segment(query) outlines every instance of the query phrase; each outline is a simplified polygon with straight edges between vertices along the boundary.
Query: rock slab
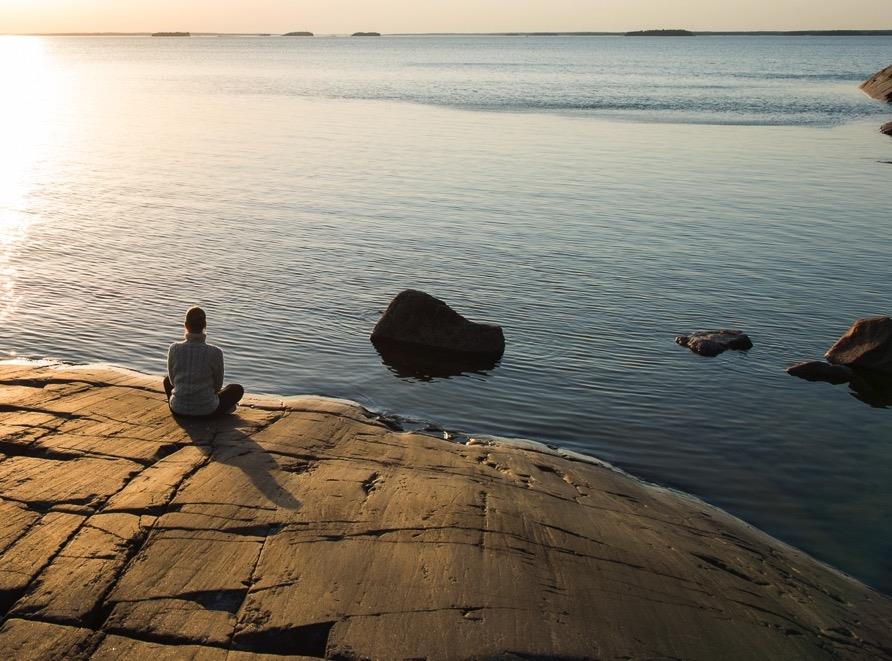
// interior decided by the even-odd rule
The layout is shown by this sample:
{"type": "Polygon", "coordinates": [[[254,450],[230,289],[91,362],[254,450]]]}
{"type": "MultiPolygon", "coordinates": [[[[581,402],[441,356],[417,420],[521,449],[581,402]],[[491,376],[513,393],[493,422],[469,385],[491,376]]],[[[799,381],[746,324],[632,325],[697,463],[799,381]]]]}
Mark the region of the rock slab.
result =
{"type": "Polygon", "coordinates": [[[676,343],[687,348],[700,355],[711,357],[718,355],[727,350],[749,350],[753,345],[749,337],[741,331],[733,330],[712,330],[708,331],[699,331],[687,336],[679,336],[675,338],[676,343]]]}
{"type": "Polygon", "coordinates": [[[393,429],[358,404],[316,397],[246,398],[235,414],[214,420],[179,421],[170,416],[158,378],[112,369],[0,365],[0,647],[4,659],[191,659],[233,661],[272,659],[555,659],[892,660],[892,600],[702,502],[639,481],[592,459],[540,445],[479,438],[461,444],[393,429]]]}
{"type": "Polygon", "coordinates": [[[505,342],[503,331],[500,326],[471,322],[441,300],[421,291],[409,289],[402,292],[393,299],[373,330],[371,337],[373,343],[399,342],[427,347],[442,351],[498,357],[504,352],[505,342]]]}
{"type": "Polygon", "coordinates": [[[841,384],[850,382],[854,376],[854,371],[846,365],[834,365],[821,361],[810,361],[797,364],[786,369],[787,374],[810,381],[815,381],[828,382],[834,384],[841,384]]]}
{"type": "Polygon", "coordinates": [[[892,320],[888,317],[873,317],[856,321],[846,332],[825,354],[827,361],[833,364],[866,369],[887,373],[892,372],[892,320]]]}
{"type": "Polygon", "coordinates": [[[860,89],[874,99],[888,103],[892,101],[892,64],[872,76],[861,85],[860,89]]]}

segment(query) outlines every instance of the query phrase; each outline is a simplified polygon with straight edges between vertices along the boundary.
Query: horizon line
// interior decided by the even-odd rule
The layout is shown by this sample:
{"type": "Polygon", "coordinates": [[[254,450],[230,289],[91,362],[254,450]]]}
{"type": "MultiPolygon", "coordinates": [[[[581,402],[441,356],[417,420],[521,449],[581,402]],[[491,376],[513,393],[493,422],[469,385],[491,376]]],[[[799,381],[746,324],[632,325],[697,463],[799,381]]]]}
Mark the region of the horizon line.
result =
{"type": "MultiPolygon", "coordinates": [[[[684,30],[695,35],[774,35],[785,36],[844,33],[856,36],[892,36],[892,27],[885,29],[834,28],[819,28],[792,30],[691,30],[683,28],[646,28],[631,30],[517,30],[501,31],[391,32],[380,32],[381,36],[568,36],[622,36],[630,33],[675,30],[684,30]]],[[[84,31],[62,32],[20,32],[0,33],[1,36],[151,36],[163,31],[84,31]]],[[[194,36],[265,36],[274,37],[285,36],[285,33],[273,32],[233,32],[213,31],[166,30],[162,32],[182,32],[194,36]]],[[[312,34],[316,36],[352,36],[350,32],[321,32],[312,34]]]]}

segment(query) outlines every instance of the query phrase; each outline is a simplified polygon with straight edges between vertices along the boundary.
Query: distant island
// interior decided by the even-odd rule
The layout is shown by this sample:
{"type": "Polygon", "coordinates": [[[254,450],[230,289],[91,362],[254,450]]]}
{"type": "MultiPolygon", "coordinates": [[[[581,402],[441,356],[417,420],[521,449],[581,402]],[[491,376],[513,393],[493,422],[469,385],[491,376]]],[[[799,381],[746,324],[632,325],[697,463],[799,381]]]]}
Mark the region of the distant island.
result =
{"type": "Polygon", "coordinates": [[[625,33],[625,36],[645,36],[668,37],[691,37],[696,35],[693,32],[682,29],[661,29],[659,30],[648,30],[634,31],[625,33]]]}
{"type": "Polygon", "coordinates": [[[156,32],[150,36],[157,37],[191,37],[191,32],[156,32]]]}
{"type": "Polygon", "coordinates": [[[382,33],[376,32],[355,32],[350,36],[357,37],[380,37],[382,33]]]}
{"type": "Polygon", "coordinates": [[[308,31],[293,31],[295,32],[290,32],[283,35],[283,36],[288,37],[313,37],[315,33],[308,31]]]}

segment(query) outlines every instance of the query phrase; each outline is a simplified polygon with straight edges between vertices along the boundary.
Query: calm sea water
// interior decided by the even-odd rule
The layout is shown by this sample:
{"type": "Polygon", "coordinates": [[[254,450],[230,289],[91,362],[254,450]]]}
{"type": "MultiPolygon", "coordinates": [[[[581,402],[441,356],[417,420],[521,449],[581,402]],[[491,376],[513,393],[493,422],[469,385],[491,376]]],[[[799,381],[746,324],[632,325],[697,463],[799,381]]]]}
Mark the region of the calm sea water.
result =
{"type": "Polygon", "coordinates": [[[3,102],[0,106],[0,348],[10,355],[81,362],[108,361],[161,374],[167,343],[178,338],[184,308],[199,302],[209,311],[211,339],[226,349],[228,376],[258,393],[319,393],[356,399],[374,408],[470,432],[532,438],[594,454],[648,479],[692,492],[890,593],[892,585],[892,411],[868,406],[840,387],[788,378],[783,367],[821,354],[856,317],[890,313],[892,141],[876,132],[892,111],[860,94],[856,84],[892,59],[892,38],[697,37],[693,39],[409,37],[372,39],[194,38],[0,38],[3,102]],[[429,380],[403,376],[383,362],[366,338],[389,298],[406,287],[424,288],[472,318],[503,324],[509,347],[492,370],[429,380]],[[673,344],[673,335],[706,326],[748,330],[756,348],[705,360],[673,344]]]}

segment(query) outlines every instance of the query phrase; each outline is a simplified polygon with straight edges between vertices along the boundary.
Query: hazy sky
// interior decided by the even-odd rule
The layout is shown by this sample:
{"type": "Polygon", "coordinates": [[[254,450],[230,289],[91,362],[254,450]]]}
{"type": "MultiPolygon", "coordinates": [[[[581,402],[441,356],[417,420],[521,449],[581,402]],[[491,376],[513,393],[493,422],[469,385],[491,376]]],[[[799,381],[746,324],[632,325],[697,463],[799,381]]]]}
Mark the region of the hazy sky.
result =
{"type": "Polygon", "coordinates": [[[683,27],[696,30],[892,28],[889,0],[625,0],[0,0],[0,33],[104,31],[151,31],[170,30],[224,32],[281,32],[306,29],[319,33],[342,33],[364,30],[387,32],[445,32],[594,30],[621,31],[630,29],[683,27]]]}

